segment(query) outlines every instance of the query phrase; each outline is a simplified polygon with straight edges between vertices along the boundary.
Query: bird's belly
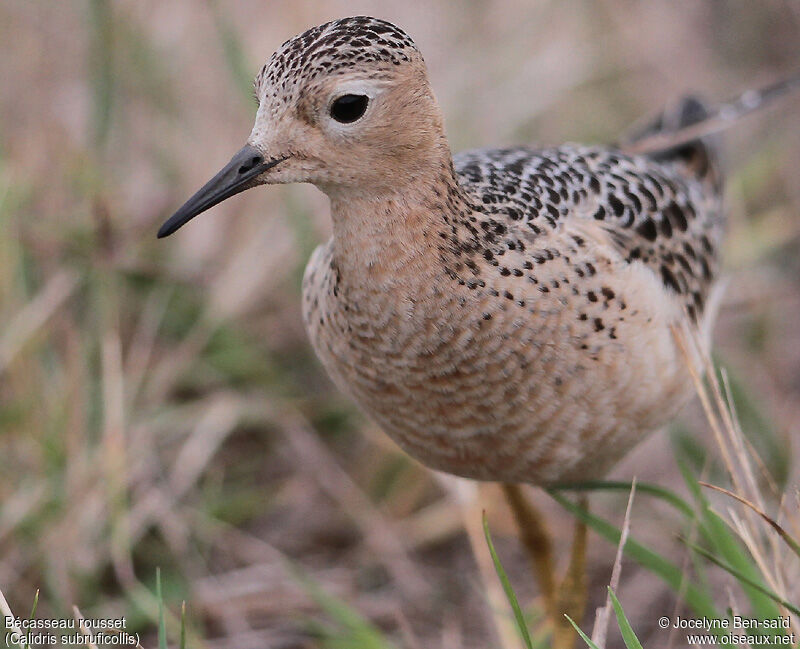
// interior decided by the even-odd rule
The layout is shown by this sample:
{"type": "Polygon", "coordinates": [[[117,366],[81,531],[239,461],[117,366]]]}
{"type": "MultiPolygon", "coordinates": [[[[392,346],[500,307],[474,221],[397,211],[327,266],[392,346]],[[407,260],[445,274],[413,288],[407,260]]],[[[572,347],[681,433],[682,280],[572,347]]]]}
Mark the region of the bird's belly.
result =
{"type": "Polygon", "coordinates": [[[522,321],[512,312],[496,313],[492,319],[441,316],[455,311],[453,303],[440,307],[435,318],[397,310],[390,296],[373,296],[366,307],[362,299],[357,312],[326,302],[323,311],[307,309],[306,324],[316,352],[339,387],[346,392],[409,454],[431,468],[475,479],[551,484],[600,477],[638,441],[670,420],[692,392],[691,383],[666,322],[643,327],[632,318],[618,326],[616,339],[606,338],[585,342],[573,325],[575,313],[567,311],[522,321]]]}

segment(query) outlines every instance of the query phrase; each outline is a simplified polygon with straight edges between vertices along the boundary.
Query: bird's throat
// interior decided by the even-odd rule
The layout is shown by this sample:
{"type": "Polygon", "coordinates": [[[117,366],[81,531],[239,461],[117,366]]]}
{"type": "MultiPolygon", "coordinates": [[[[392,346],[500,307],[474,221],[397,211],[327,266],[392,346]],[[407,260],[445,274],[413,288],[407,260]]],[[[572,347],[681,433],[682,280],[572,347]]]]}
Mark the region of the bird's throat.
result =
{"type": "Polygon", "coordinates": [[[447,205],[422,183],[399,192],[377,196],[349,191],[330,194],[334,241],[334,258],[344,278],[349,282],[366,282],[380,286],[395,286],[399,283],[407,284],[414,277],[424,280],[441,270],[437,250],[442,240],[441,234],[446,226],[447,205]]]}

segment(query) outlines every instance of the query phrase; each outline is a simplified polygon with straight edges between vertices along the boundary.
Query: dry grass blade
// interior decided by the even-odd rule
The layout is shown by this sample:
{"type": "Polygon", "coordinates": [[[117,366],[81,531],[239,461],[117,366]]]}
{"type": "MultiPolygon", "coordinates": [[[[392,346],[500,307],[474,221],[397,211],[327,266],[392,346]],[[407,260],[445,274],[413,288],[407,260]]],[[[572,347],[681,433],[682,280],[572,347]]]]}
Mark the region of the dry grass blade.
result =
{"type": "Polygon", "coordinates": [[[418,638],[414,632],[412,627],[408,619],[401,609],[397,608],[395,611],[394,618],[398,625],[404,642],[404,646],[408,649],[423,649],[418,638]]]}
{"type": "Polygon", "coordinates": [[[180,498],[195,484],[225,440],[234,430],[242,415],[243,406],[232,395],[224,394],[212,400],[178,453],[171,470],[170,481],[172,495],[176,500],[180,498]]]}
{"type": "Polygon", "coordinates": [[[796,89],[800,84],[800,76],[794,76],[758,90],[750,90],[731,101],[720,105],[704,120],[675,131],[656,133],[624,145],[625,150],[637,154],[655,153],[683,145],[697,139],[709,136],[731,127],[741,118],[767,106],[777,99],[796,89]]]}
{"type": "Polygon", "coordinates": [[[11,628],[14,633],[21,636],[22,635],[21,631],[19,627],[15,622],[16,618],[11,610],[5,597],[3,593],[2,589],[0,589],[0,609],[7,620],[10,619],[12,620],[11,628]]]}
{"type": "MultiPolygon", "coordinates": [[[[621,573],[621,566],[624,549],[630,530],[630,516],[636,490],[636,478],[634,477],[632,483],[624,517],[620,540],[618,544],[609,585],[611,590],[617,592],[621,573]]],[[[612,606],[610,591],[608,592],[604,606],[597,608],[591,640],[601,649],[605,647],[612,606]]]]}
{"type": "Polygon", "coordinates": [[[728,507],[727,513],[728,515],[727,525],[734,530],[750,553],[762,577],[773,591],[779,591],[783,592],[780,587],[777,576],[766,562],[766,554],[759,543],[759,537],[754,536],[754,532],[750,526],[746,524],[739,514],[728,507]]]}
{"type": "Polygon", "coordinates": [[[198,319],[190,330],[184,334],[179,344],[169,354],[165,355],[151,371],[145,391],[144,400],[155,403],[169,401],[169,393],[177,384],[182,373],[186,371],[201,353],[206,346],[216,330],[216,325],[206,319],[198,319]]]}
{"type": "Polygon", "coordinates": [[[26,343],[48,320],[73,293],[78,284],[78,273],[71,270],[61,270],[54,275],[34,298],[20,310],[10,322],[0,337],[0,373],[4,371],[26,343]]]}
{"type": "MultiPolygon", "coordinates": [[[[775,481],[749,439],[744,436],[738,415],[728,372],[722,367],[721,374],[725,397],[725,402],[730,410],[732,422],[735,427],[736,439],[744,443],[739,453],[754,462],[766,486],[778,501],[778,516],[783,510],[783,498],[780,494],[775,481]]],[[[771,569],[763,570],[764,574],[775,581],[775,590],[782,592],[787,592],[787,587],[784,572],[781,568],[782,561],[780,539],[773,535],[768,535],[773,562],[771,569]]],[[[756,503],[758,508],[753,510],[760,514],[765,510],[765,501],[756,481],[755,474],[751,465],[747,462],[743,468],[750,487],[750,493],[757,498],[756,503]]],[[[788,537],[783,540],[792,547],[788,537]]],[[[756,556],[761,560],[766,560],[766,557],[756,556]]],[[[763,554],[767,554],[767,547],[763,554]]]]}
{"type": "Polygon", "coordinates": [[[5,499],[0,510],[0,542],[21,522],[30,514],[38,509],[44,501],[47,495],[47,487],[43,484],[24,487],[11,496],[5,499]]]}
{"type": "MultiPolygon", "coordinates": [[[[796,556],[800,548],[795,540],[773,519],[764,513],[764,500],[753,470],[754,449],[747,444],[731,401],[731,393],[725,373],[721,373],[725,386],[725,391],[721,388],[716,369],[696,330],[688,326],[673,329],[676,342],[683,353],[733,487],[727,489],[704,482],[700,484],[733,498],[747,507],[742,517],[729,509],[727,518],[721,518],[736,534],[747,550],[763,581],[769,584],[779,599],[785,602],[789,600],[786,584],[794,581],[783,573],[789,569],[790,563],[779,558],[774,534],[765,534],[764,523],[780,537],[796,556]]],[[[739,582],[761,591],[762,587],[753,585],[753,578],[740,578],[739,582]]],[[[744,574],[740,572],[730,572],[735,575],[744,574]]]]}
{"type": "Polygon", "coordinates": [[[372,504],[369,499],[341,467],[315,434],[300,413],[293,411],[276,412],[276,420],[280,421],[285,432],[285,439],[297,457],[302,457],[304,466],[323,490],[341,505],[343,511],[349,514],[361,529],[366,541],[383,560],[402,590],[411,598],[426,596],[430,591],[430,587],[409,556],[404,544],[394,532],[393,527],[372,504]]]}
{"type": "Polygon", "coordinates": [[[77,606],[73,606],[73,610],[74,616],[78,624],[79,629],[86,639],[85,645],[91,649],[98,649],[97,644],[89,639],[92,635],[91,630],[86,627],[84,621],[84,617],[77,606]]]}
{"type": "MultiPolygon", "coordinates": [[[[739,480],[736,466],[730,453],[729,445],[725,441],[720,420],[711,398],[703,383],[703,375],[707,368],[703,365],[707,357],[702,350],[704,345],[699,341],[697,331],[691,329],[687,324],[682,327],[673,327],[673,335],[683,355],[701,401],[702,406],[723,458],[724,463],[734,484],[738,484],[739,480]]],[[[710,380],[714,380],[713,366],[712,372],[707,375],[710,380]]]]}
{"type": "Polygon", "coordinates": [[[147,376],[148,369],[156,347],[158,330],[167,313],[167,307],[172,291],[168,289],[157,289],[152,291],[141,312],[134,335],[130,344],[125,364],[128,384],[127,395],[129,400],[132,404],[139,395],[147,376]]]}
{"type": "Polygon", "coordinates": [[[753,474],[750,456],[740,434],[740,428],[723,396],[714,366],[709,356],[707,347],[700,338],[699,331],[684,322],[683,328],[673,327],[673,335],[684,356],[708,421],[712,429],[726,469],[734,487],[737,492],[750,495],[751,500],[761,500],[753,474]],[[710,393],[703,380],[703,375],[710,386],[710,393]]]}
{"type": "Polygon", "coordinates": [[[757,514],[769,525],[774,529],[798,557],[800,557],[800,544],[775,520],[752,503],[743,497],[725,488],[702,481],[698,481],[700,485],[724,494],[736,500],[742,504],[748,507],[757,514]]]}

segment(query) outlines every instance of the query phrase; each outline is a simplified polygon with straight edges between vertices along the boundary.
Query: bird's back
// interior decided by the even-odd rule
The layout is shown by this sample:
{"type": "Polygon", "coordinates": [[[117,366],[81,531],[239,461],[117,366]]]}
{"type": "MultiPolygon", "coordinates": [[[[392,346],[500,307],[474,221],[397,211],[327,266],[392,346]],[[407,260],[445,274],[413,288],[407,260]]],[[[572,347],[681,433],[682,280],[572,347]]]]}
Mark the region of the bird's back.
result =
{"type": "MultiPolygon", "coordinates": [[[[697,141],[649,156],[630,156],[617,149],[568,145],[540,150],[522,148],[468,151],[455,156],[454,163],[461,187],[467,191],[478,209],[490,217],[486,231],[490,236],[492,263],[499,267],[507,248],[533,248],[534,254],[538,239],[543,245],[550,234],[584,229],[595,234],[593,238],[616,251],[627,264],[642,264],[659,278],[668,294],[680,297],[693,321],[701,320],[717,272],[719,247],[724,230],[719,169],[712,151],[705,142],[697,141]]],[[[704,110],[696,100],[686,99],[679,105],[672,125],[667,112],[633,138],[681,127],[703,118],[704,110]]],[[[572,239],[579,243],[581,236],[578,232],[572,239]]]]}

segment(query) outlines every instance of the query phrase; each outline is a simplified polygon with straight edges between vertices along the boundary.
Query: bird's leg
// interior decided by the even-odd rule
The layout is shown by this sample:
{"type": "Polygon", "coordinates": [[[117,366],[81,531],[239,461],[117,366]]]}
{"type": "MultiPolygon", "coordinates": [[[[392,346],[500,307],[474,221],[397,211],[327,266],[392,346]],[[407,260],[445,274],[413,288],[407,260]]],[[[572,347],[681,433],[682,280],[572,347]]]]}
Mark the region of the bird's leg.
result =
{"type": "MultiPolygon", "coordinates": [[[[556,605],[558,616],[554,620],[553,647],[569,649],[574,646],[576,634],[570,623],[564,616],[565,614],[579,624],[585,612],[587,596],[586,561],[587,537],[587,528],[585,522],[576,518],[570,559],[565,576],[558,589],[556,597],[556,605]]],[[[583,495],[578,502],[583,509],[588,509],[588,499],[583,495]]]]}
{"type": "Polygon", "coordinates": [[[586,598],[586,580],[585,576],[587,531],[584,523],[576,521],[570,561],[563,581],[557,585],[551,539],[543,517],[525,497],[519,485],[503,483],[503,490],[518,527],[521,541],[526,550],[533,565],[534,573],[543,597],[545,611],[553,629],[553,649],[573,649],[576,638],[575,631],[563,614],[569,615],[573,620],[580,621],[584,613],[586,598]]]}
{"type": "Polygon", "coordinates": [[[534,571],[544,602],[544,607],[548,616],[553,621],[558,614],[556,603],[556,585],[551,538],[542,515],[525,497],[520,486],[515,484],[503,483],[502,487],[507,501],[514,516],[520,535],[520,539],[533,565],[534,571]]]}

